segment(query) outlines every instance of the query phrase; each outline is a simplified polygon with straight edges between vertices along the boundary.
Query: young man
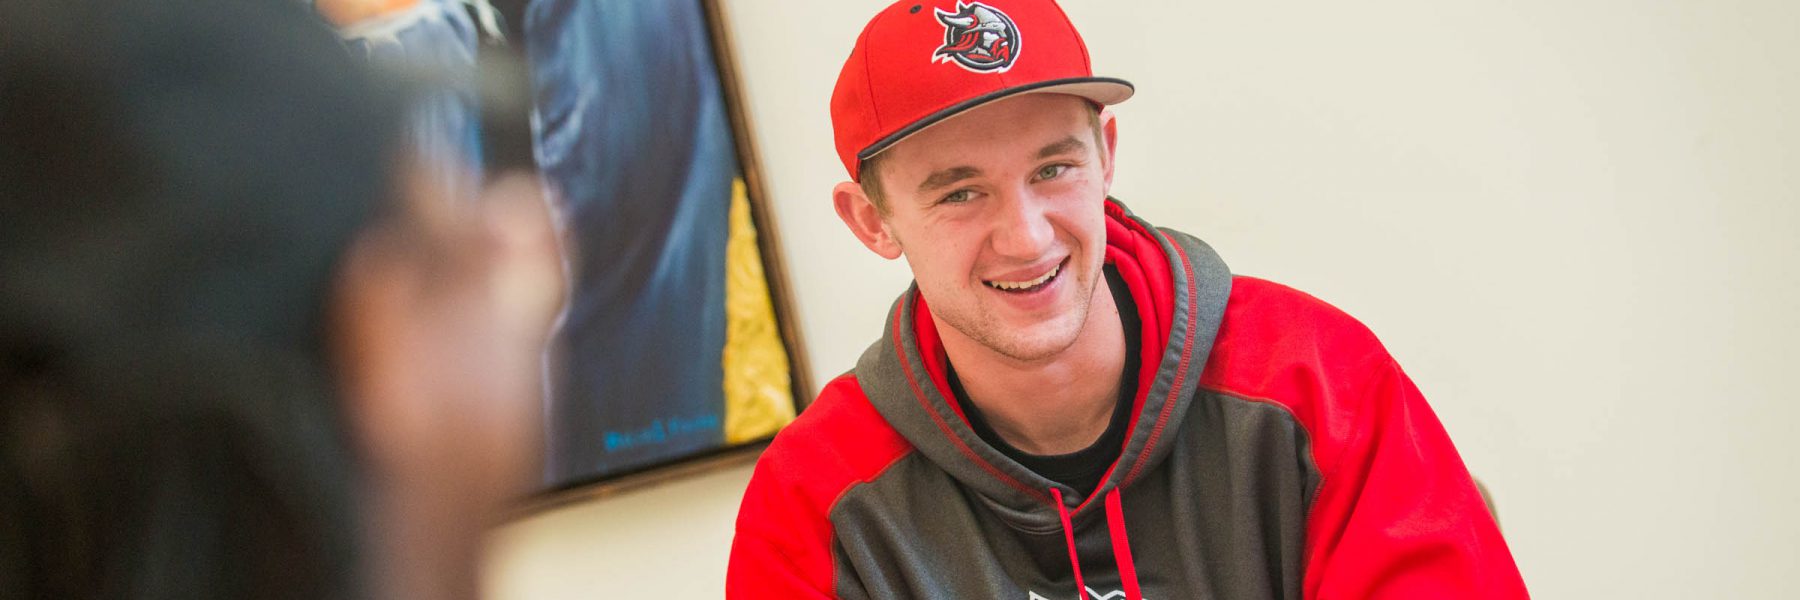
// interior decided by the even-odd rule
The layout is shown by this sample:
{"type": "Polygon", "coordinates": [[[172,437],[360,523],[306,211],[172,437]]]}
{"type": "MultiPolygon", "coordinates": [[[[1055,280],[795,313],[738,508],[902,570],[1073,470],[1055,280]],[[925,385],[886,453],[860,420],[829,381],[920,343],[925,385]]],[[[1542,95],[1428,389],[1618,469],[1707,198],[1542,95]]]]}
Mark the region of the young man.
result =
{"type": "Polygon", "coordinates": [[[1155,228],[1107,196],[1113,171],[1114,119],[1097,108],[1131,96],[1129,83],[1091,76],[1085,46],[1059,8],[1048,0],[941,1],[896,3],[870,21],[845,65],[831,103],[838,150],[852,180],[834,188],[834,207],[853,233],[878,256],[907,260],[917,283],[898,299],[878,341],[775,441],[759,463],[740,512],[728,583],[732,598],[1422,598],[1525,597],[1512,557],[1449,440],[1416,388],[1366,327],[1319,300],[1270,282],[1233,276],[1206,243],[1177,231],[1155,228]]]}

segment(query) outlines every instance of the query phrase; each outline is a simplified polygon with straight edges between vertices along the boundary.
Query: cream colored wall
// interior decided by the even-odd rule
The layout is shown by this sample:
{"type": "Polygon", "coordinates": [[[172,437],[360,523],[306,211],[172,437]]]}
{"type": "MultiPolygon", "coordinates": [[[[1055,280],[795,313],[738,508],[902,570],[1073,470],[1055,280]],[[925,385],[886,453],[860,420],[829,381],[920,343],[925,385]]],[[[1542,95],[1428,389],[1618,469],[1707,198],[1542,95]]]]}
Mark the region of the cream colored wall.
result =
{"type": "Polygon", "coordinates": [[[698,599],[722,597],[726,562],[739,498],[750,477],[750,465],[742,465],[606,498],[549,510],[499,529],[493,536],[491,554],[484,576],[485,596],[498,600],[540,600],[614,598],[698,599]]]}
{"type": "MultiPolygon", "coordinates": [[[[1616,0],[1293,3],[1068,0],[1067,9],[1090,43],[1097,72],[1134,80],[1140,95],[1117,109],[1122,134],[1115,194],[1154,222],[1189,230],[1212,243],[1235,271],[1289,283],[1348,310],[1375,329],[1432,401],[1472,469],[1492,487],[1517,560],[1536,595],[1548,598],[1790,597],[1800,592],[1800,490],[1799,395],[1784,385],[1800,331],[1800,126],[1795,115],[1800,102],[1800,4],[1790,0],[1651,2],[1616,0]]],[[[877,2],[726,0],[815,375],[822,381],[848,368],[876,330],[907,272],[864,251],[832,215],[827,192],[843,175],[831,146],[826,100],[844,54],[877,2]]],[[[607,585],[683,598],[718,597],[732,514],[746,474],[739,471],[544,515],[503,531],[495,598],[591,597],[607,585]]]]}

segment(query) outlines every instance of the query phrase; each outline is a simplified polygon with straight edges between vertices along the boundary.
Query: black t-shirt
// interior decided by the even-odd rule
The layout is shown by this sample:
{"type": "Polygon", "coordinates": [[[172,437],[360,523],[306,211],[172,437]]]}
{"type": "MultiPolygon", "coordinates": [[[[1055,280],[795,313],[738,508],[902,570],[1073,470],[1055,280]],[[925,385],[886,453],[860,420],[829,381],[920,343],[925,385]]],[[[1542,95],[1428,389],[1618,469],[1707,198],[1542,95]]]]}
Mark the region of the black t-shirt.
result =
{"type": "Polygon", "coordinates": [[[1005,441],[995,432],[975,405],[969,401],[953,366],[946,364],[947,381],[955,400],[960,405],[977,435],[1002,453],[1042,476],[1085,494],[1093,492],[1110,466],[1121,453],[1131,418],[1131,409],[1137,389],[1141,335],[1141,322],[1128,290],[1114,267],[1107,265],[1103,271],[1119,313],[1126,343],[1126,359],[1115,409],[1106,431],[1089,447],[1071,453],[1058,455],[1036,455],[1019,450],[1005,441]]]}

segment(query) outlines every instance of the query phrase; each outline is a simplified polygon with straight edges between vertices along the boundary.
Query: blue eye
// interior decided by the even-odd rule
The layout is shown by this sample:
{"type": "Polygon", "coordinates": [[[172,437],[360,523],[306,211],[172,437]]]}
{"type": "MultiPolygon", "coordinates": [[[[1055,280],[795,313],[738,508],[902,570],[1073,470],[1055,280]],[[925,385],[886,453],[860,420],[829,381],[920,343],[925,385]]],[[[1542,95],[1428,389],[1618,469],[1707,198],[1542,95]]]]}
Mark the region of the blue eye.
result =
{"type": "Polygon", "coordinates": [[[965,202],[971,198],[971,191],[965,189],[952,192],[941,199],[939,203],[958,203],[965,202]]]}

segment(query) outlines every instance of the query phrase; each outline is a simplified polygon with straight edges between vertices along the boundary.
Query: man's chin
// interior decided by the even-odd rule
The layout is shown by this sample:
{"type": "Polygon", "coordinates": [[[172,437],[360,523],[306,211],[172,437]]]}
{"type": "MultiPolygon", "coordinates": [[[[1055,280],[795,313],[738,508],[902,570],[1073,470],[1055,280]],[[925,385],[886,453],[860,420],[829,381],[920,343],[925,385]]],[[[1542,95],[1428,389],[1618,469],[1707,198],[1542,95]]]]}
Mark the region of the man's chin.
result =
{"type": "Polygon", "coordinates": [[[1010,310],[1005,306],[992,307],[965,328],[958,328],[967,336],[996,353],[1019,362],[1040,362],[1056,358],[1076,343],[1085,324],[1089,306],[1075,292],[1045,308],[1029,311],[1010,310]]]}
{"type": "Polygon", "coordinates": [[[1071,347],[1079,337],[1082,321],[1078,315],[1069,315],[1056,320],[1019,323],[1008,320],[995,320],[982,323],[969,337],[989,350],[1018,362],[1040,362],[1053,359],[1071,347]]]}

